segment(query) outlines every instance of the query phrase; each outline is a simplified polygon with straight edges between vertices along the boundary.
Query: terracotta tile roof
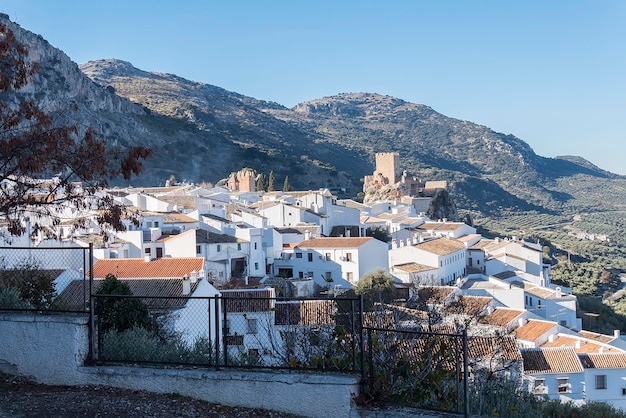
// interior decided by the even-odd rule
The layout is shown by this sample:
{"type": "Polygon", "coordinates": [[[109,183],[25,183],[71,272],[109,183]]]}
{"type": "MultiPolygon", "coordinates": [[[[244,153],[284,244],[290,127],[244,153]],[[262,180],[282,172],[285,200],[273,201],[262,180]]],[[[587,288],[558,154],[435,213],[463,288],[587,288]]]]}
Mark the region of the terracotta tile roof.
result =
{"type": "Polygon", "coordinates": [[[173,212],[169,212],[171,213],[163,213],[163,221],[165,224],[180,223],[195,223],[199,221],[195,219],[188,216],[184,214],[173,212]]]}
{"type": "Polygon", "coordinates": [[[452,231],[457,229],[465,224],[461,222],[426,222],[417,227],[419,229],[425,230],[448,231],[452,231]]]}
{"type": "Polygon", "coordinates": [[[210,232],[206,230],[202,229],[195,229],[196,239],[196,244],[207,244],[230,243],[239,243],[248,242],[248,241],[229,235],[210,232]]]}
{"type": "Polygon", "coordinates": [[[480,234],[469,234],[467,235],[462,236],[456,239],[459,241],[464,242],[470,241],[477,238],[481,236],[480,234]]]}
{"type": "MultiPolygon", "coordinates": [[[[150,309],[166,309],[179,308],[185,305],[188,299],[183,293],[182,279],[120,279],[120,281],[128,285],[133,296],[146,297],[146,299],[141,299],[150,309]]],[[[85,298],[89,299],[89,283],[82,280],[75,280],[70,282],[60,295],[54,301],[55,306],[59,309],[79,310],[83,309],[83,305],[85,298]]],[[[94,279],[92,286],[93,292],[97,293],[105,280],[98,280],[94,279]]],[[[191,283],[191,293],[192,295],[199,283],[191,283]]]]}
{"type": "Polygon", "coordinates": [[[553,341],[549,341],[542,345],[541,348],[562,347],[569,347],[574,348],[575,352],[579,354],[582,353],[599,353],[603,349],[609,352],[623,352],[617,348],[609,347],[579,338],[564,335],[560,335],[553,341]]]}
{"type": "Polygon", "coordinates": [[[485,240],[488,242],[485,242],[482,246],[482,247],[486,252],[493,253],[496,251],[505,247],[511,242],[503,240],[498,239],[500,240],[485,240]]]}
{"type": "Polygon", "coordinates": [[[380,218],[371,216],[361,216],[359,221],[363,224],[382,224],[386,223],[386,221],[380,218]]]}
{"type": "Polygon", "coordinates": [[[520,352],[516,344],[515,338],[511,336],[495,337],[484,337],[477,336],[468,338],[468,354],[471,359],[490,359],[501,355],[504,360],[511,361],[518,361],[522,359],[520,352]]]}
{"type": "Polygon", "coordinates": [[[476,316],[480,314],[487,306],[493,300],[491,297],[473,296],[463,295],[446,307],[446,312],[451,313],[464,314],[472,316],[476,316]]]}
{"type": "Polygon", "coordinates": [[[465,247],[463,243],[451,238],[439,238],[412,245],[415,247],[428,252],[438,255],[445,255],[464,249],[465,247]]]}
{"type": "Polygon", "coordinates": [[[282,204],[282,202],[272,201],[258,201],[260,202],[256,202],[249,205],[250,208],[259,209],[264,209],[268,208],[282,204]]]}
{"type": "Polygon", "coordinates": [[[608,343],[614,340],[615,338],[616,337],[612,336],[591,332],[591,331],[582,330],[577,333],[587,339],[595,340],[602,343],[608,343]]]}
{"type": "Polygon", "coordinates": [[[222,305],[227,313],[232,312],[242,313],[249,312],[268,312],[274,309],[275,303],[275,294],[274,289],[270,288],[264,289],[230,290],[225,290],[221,291],[222,299],[222,305]]]}
{"type": "Polygon", "coordinates": [[[393,312],[388,310],[383,311],[385,312],[363,312],[363,316],[362,318],[364,327],[378,328],[382,328],[391,330],[396,328],[397,323],[394,316],[393,312]]]}
{"type": "Polygon", "coordinates": [[[503,308],[497,308],[490,314],[482,318],[481,318],[480,322],[485,324],[504,327],[513,322],[522,315],[524,311],[522,310],[503,308]]]}
{"type": "Polygon", "coordinates": [[[300,248],[357,248],[369,241],[375,239],[371,237],[323,237],[321,238],[315,238],[303,241],[296,246],[300,248]]]}
{"type": "Polygon", "coordinates": [[[457,330],[451,325],[443,324],[435,324],[433,325],[426,325],[422,327],[422,330],[428,332],[440,333],[447,334],[458,334],[457,330]]]}
{"type": "Polygon", "coordinates": [[[455,291],[456,287],[444,286],[423,286],[418,288],[418,298],[419,300],[429,304],[441,304],[451,293],[455,291]]]}
{"type": "Polygon", "coordinates": [[[334,324],[334,314],[336,306],[335,302],[331,300],[302,300],[298,301],[280,301],[275,303],[275,325],[325,325],[334,324]]]}
{"type": "Polygon", "coordinates": [[[382,213],[378,215],[378,218],[385,220],[392,220],[399,218],[405,219],[408,214],[407,210],[403,212],[397,213],[382,213]]]}
{"type": "Polygon", "coordinates": [[[416,217],[408,217],[403,219],[398,222],[401,225],[409,225],[413,224],[422,220],[422,218],[416,217]]]}
{"type": "Polygon", "coordinates": [[[626,353],[587,353],[578,355],[584,368],[593,368],[597,369],[612,368],[626,368],[626,353]]]}
{"type": "Polygon", "coordinates": [[[488,239],[481,239],[481,240],[474,244],[470,249],[481,250],[483,250],[490,245],[493,241],[488,239]]]}
{"type": "Polygon", "coordinates": [[[200,272],[204,267],[204,258],[198,257],[191,257],[187,258],[161,258],[147,262],[142,259],[103,259],[99,260],[94,264],[93,271],[93,278],[104,279],[108,274],[112,274],[119,279],[146,278],[180,278],[186,275],[190,275],[192,271],[200,272]]]}
{"type": "Polygon", "coordinates": [[[582,373],[584,370],[578,357],[572,348],[549,348],[545,349],[520,349],[523,360],[523,368],[525,374],[569,373],[582,373]]]}
{"type": "Polygon", "coordinates": [[[536,320],[529,320],[526,324],[516,329],[515,333],[517,339],[528,341],[534,341],[549,331],[557,328],[557,324],[553,322],[536,320]]]}
{"type": "Polygon", "coordinates": [[[435,270],[437,269],[437,267],[433,267],[417,263],[411,262],[413,263],[406,263],[393,266],[393,268],[394,268],[407,272],[411,273],[435,270]]]}
{"type": "MultiPolygon", "coordinates": [[[[405,307],[393,304],[383,304],[384,310],[392,313],[396,323],[411,321],[412,322],[417,322],[428,319],[428,313],[424,311],[419,310],[405,307]]],[[[380,306],[379,303],[375,305],[380,306]]]]}

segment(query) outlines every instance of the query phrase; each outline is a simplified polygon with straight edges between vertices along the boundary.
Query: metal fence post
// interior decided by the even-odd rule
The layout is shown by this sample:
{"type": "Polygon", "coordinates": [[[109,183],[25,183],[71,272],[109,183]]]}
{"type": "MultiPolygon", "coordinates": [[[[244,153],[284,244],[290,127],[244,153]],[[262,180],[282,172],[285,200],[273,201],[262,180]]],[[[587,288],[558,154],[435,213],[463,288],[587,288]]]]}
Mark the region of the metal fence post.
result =
{"type": "Polygon", "coordinates": [[[465,328],[462,333],[463,343],[463,353],[464,375],[464,396],[465,400],[464,405],[464,415],[466,418],[469,417],[470,410],[469,401],[469,386],[468,381],[469,377],[468,362],[469,355],[468,354],[468,344],[467,329],[465,328]]]}
{"type": "Polygon", "coordinates": [[[90,361],[94,362],[98,360],[98,350],[99,332],[96,327],[95,312],[95,304],[96,306],[95,298],[93,294],[93,243],[89,243],[89,250],[87,263],[89,267],[89,326],[88,330],[89,348],[89,353],[90,361]]]}
{"type": "Polygon", "coordinates": [[[227,366],[228,364],[228,345],[227,336],[228,332],[226,331],[228,322],[227,317],[227,309],[226,307],[228,298],[221,297],[223,301],[222,305],[223,311],[222,327],[221,327],[223,335],[222,336],[222,341],[223,345],[222,349],[224,358],[224,365],[227,366]]]}
{"type": "Polygon", "coordinates": [[[365,375],[365,359],[364,344],[363,321],[363,297],[362,293],[359,297],[359,314],[358,318],[359,336],[360,361],[361,375],[362,380],[365,375]]]}
{"type": "Polygon", "coordinates": [[[222,331],[220,325],[219,327],[220,322],[219,309],[221,296],[217,295],[215,297],[215,330],[216,328],[215,337],[215,344],[216,366],[216,370],[219,370],[220,364],[219,355],[220,357],[220,334],[222,331]]]}

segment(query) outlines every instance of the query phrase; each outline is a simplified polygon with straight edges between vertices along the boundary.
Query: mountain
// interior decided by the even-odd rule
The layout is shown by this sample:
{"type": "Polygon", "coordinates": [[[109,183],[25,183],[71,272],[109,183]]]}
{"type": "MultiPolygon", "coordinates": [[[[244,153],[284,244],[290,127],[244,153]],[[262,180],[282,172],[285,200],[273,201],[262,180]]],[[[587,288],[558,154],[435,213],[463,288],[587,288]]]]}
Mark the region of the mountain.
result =
{"type": "Polygon", "coordinates": [[[349,93],[312,100],[289,108],[169,74],[143,71],[126,62],[114,59],[94,61],[78,66],[43,39],[0,16],[29,47],[32,59],[40,62],[41,70],[21,95],[35,98],[42,107],[53,113],[76,102],[78,109],[64,114],[58,121],[77,121],[79,126],[92,126],[113,145],[125,146],[139,144],[152,147],[156,154],[146,162],[147,171],[134,181],[135,185],[163,184],[172,174],[179,180],[215,182],[246,166],[267,174],[273,169],[279,186],[286,175],[294,189],[314,189],[325,187],[348,188],[348,195],[356,195],[362,188],[361,178],[373,172],[375,152],[398,151],[403,169],[425,180],[449,180],[458,207],[485,213],[530,210],[554,213],[609,209],[626,202],[626,178],[602,170],[580,157],[547,158],[537,155],[521,138],[492,131],[487,127],[445,116],[427,106],[373,93],[349,93]]]}

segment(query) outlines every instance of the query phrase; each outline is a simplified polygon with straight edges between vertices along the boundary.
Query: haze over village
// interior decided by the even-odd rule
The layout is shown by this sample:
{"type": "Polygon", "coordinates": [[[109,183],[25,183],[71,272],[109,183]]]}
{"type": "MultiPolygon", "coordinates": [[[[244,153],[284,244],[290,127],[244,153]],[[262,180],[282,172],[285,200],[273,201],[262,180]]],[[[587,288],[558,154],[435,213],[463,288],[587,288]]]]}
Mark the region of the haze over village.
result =
{"type": "Polygon", "coordinates": [[[99,385],[160,393],[180,393],[212,403],[312,416],[368,416],[370,406],[405,406],[470,416],[541,416],[551,404],[584,414],[626,414],[626,214],[626,177],[604,170],[579,156],[542,157],[520,138],[438,113],[429,107],[374,93],[344,93],[303,102],[291,108],[168,74],[144,71],[114,57],[78,65],[61,51],[0,13],[0,226],[0,374],[28,377],[38,383],[76,386],[99,385]]]}

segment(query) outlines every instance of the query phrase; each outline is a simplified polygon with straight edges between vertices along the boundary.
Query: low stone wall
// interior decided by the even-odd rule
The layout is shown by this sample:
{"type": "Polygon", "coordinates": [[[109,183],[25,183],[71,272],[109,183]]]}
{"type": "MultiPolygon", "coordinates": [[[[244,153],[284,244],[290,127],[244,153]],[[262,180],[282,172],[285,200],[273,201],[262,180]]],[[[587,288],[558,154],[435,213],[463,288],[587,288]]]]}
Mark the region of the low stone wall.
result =
{"type": "Polygon", "coordinates": [[[223,405],[259,408],[286,412],[309,417],[336,416],[355,416],[359,414],[351,398],[359,392],[359,376],[312,373],[249,371],[226,369],[220,371],[195,369],[191,370],[136,367],[93,367],[83,366],[88,354],[88,315],[41,315],[18,313],[0,313],[0,371],[30,377],[38,383],[62,385],[102,385],[161,393],[175,393],[223,405]]]}

